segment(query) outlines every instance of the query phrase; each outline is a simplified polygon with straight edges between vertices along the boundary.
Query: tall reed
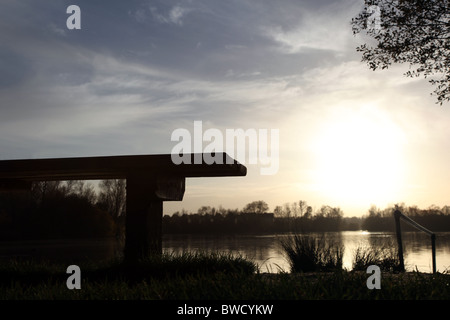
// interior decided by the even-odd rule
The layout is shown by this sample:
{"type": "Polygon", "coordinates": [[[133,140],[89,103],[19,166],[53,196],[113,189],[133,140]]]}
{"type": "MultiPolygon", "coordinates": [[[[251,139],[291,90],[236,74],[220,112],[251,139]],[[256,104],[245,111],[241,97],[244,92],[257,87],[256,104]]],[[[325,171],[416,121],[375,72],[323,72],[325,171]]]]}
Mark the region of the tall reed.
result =
{"type": "Polygon", "coordinates": [[[358,271],[366,270],[368,266],[373,265],[377,265],[382,270],[391,272],[400,270],[400,261],[398,255],[398,251],[397,247],[394,243],[390,242],[386,242],[376,241],[378,242],[373,242],[369,245],[359,245],[354,252],[354,256],[352,264],[352,269],[358,271]]]}
{"type": "Polygon", "coordinates": [[[343,263],[343,254],[344,250],[343,246],[334,241],[325,238],[324,236],[318,237],[312,235],[300,234],[293,234],[281,239],[280,242],[290,264],[291,272],[307,272],[326,271],[341,270],[343,263]]]}

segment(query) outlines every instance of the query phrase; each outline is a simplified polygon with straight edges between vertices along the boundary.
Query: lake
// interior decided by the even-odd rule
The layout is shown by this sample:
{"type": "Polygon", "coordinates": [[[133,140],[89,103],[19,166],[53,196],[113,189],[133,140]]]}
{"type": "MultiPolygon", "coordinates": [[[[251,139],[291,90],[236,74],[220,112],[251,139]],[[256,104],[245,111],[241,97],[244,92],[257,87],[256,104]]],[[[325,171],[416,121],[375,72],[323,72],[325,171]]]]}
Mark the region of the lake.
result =
{"type": "MultiPolygon", "coordinates": [[[[175,235],[166,235],[163,244],[164,249],[169,251],[198,250],[219,251],[239,254],[254,261],[259,265],[262,272],[268,272],[289,271],[289,264],[280,245],[280,240],[284,235],[247,235],[223,236],[175,235]]],[[[397,246],[395,233],[381,232],[350,231],[330,232],[324,233],[325,237],[343,244],[344,248],[343,267],[351,271],[355,250],[360,246],[364,247],[373,244],[392,245],[397,246]]],[[[405,268],[409,270],[418,270],[424,272],[432,272],[431,238],[425,234],[414,232],[403,232],[403,237],[405,268]]],[[[436,263],[438,271],[450,270],[450,232],[436,234],[436,263]]],[[[323,235],[318,233],[317,237],[323,235]]]]}
{"type": "MultiPolygon", "coordinates": [[[[280,239],[286,235],[223,235],[219,236],[203,235],[163,235],[163,250],[169,252],[177,252],[195,250],[216,251],[242,255],[256,262],[260,268],[261,272],[270,272],[289,271],[289,265],[280,246],[280,239]]],[[[111,238],[107,239],[18,241],[13,242],[9,241],[0,242],[0,260],[8,259],[13,256],[18,257],[36,257],[70,262],[76,264],[86,261],[103,261],[118,257],[122,255],[123,242],[111,238]]],[[[358,246],[366,246],[372,244],[378,244],[396,246],[395,233],[381,232],[345,231],[343,232],[330,232],[324,233],[325,237],[341,243],[344,247],[344,255],[343,260],[344,268],[351,270],[355,251],[358,246]]],[[[427,234],[412,232],[403,232],[403,239],[405,258],[405,265],[408,270],[418,270],[422,272],[432,272],[431,241],[427,234]]],[[[436,256],[437,270],[441,272],[450,269],[450,232],[436,233],[436,256]]]]}

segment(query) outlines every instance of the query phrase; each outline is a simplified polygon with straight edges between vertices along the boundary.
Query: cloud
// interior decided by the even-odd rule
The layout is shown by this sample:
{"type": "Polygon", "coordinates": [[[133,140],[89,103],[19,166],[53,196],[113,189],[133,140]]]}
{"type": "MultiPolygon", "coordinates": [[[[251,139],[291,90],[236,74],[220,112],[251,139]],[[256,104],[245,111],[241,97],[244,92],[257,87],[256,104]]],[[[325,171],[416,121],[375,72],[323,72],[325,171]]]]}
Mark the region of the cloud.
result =
{"type": "MultiPolygon", "coordinates": [[[[105,153],[123,150],[133,153],[147,146],[146,154],[158,151],[171,152],[170,135],[173,130],[179,127],[191,128],[193,120],[209,120],[213,127],[267,128],[274,124],[274,116],[278,117],[280,109],[292,107],[295,98],[285,78],[259,78],[257,72],[241,79],[224,79],[220,81],[189,77],[171,70],[117,58],[110,54],[96,52],[65,44],[51,47],[42,47],[33,53],[42,61],[33,76],[29,77],[25,83],[2,93],[0,97],[2,115],[0,133],[4,141],[17,141],[17,149],[8,151],[14,154],[20,151],[29,154],[49,155],[56,150],[58,154],[75,153],[105,153]],[[43,58],[47,50],[53,52],[48,60],[43,58]],[[114,140],[117,144],[103,142],[114,140]],[[253,121],[248,121],[250,115],[253,121]]],[[[3,151],[8,153],[5,142],[3,151]]]]}
{"type": "Polygon", "coordinates": [[[343,1],[338,4],[334,3],[325,6],[311,7],[304,7],[299,13],[297,22],[287,27],[280,25],[282,24],[265,26],[262,29],[262,33],[280,44],[279,50],[287,54],[292,54],[304,52],[311,50],[326,50],[339,52],[348,51],[348,39],[352,37],[349,21],[358,11],[360,6],[356,5],[354,1],[343,1]]]}
{"type": "Polygon", "coordinates": [[[50,31],[54,33],[59,36],[66,36],[66,30],[58,26],[54,23],[50,23],[48,27],[50,31]]]}
{"type": "MultiPolygon", "coordinates": [[[[65,29],[67,3],[60,2],[12,1],[7,0],[0,13],[0,158],[78,155],[161,153],[170,152],[174,144],[170,140],[171,132],[177,128],[191,129],[194,120],[202,120],[206,128],[280,129],[280,169],[278,175],[263,181],[252,167],[247,178],[240,180],[239,198],[243,205],[254,197],[240,190],[252,190],[252,195],[270,193],[271,206],[295,200],[300,191],[305,200],[313,199],[319,206],[327,202],[314,188],[313,175],[314,163],[309,148],[322,127],[340,119],[334,115],[341,110],[356,110],[366,104],[377,106],[404,131],[410,145],[409,160],[417,159],[417,148],[426,147],[429,155],[419,164],[425,164],[435,156],[443,165],[448,162],[448,118],[429,96],[430,86],[422,79],[406,79],[401,68],[393,67],[382,72],[372,72],[363,64],[355,50],[356,44],[350,28],[350,18],[360,10],[361,0],[264,1],[218,0],[151,0],[109,1],[107,7],[94,1],[79,1],[83,24],[82,30],[70,32],[65,29]]],[[[220,179],[216,184],[233,186],[234,180],[220,179]]],[[[410,184],[425,185],[424,179],[409,180],[410,184]]],[[[231,192],[229,197],[233,202],[238,196],[231,192]]],[[[426,166],[416,165],[417,172],[426,166]]],[[[198,181],[199,190],[205,185],[198,181]]]]}
{"type": "Polygon", "coordinates": [[[169,13],[169,21],[175,24],[182,25],[182,20],[183,16],[190,10],[180,7],[181,6],[176,6],[172,8],[169,13]]]}
{"type": "Polygon", "coordinates": [[[183,18],[185,18],[188,13],[193,10],[190,8],[184,7],[180,5],[175,5],[169,9],[162,8],[149,4],[147,6],[141,7],[137,9],[128,11],[129,13],[137,22],[142,23],[147,23],[151,19],[159,23],[166,24],[172,24],[180,26],[184,25],[183,24],[183,18]]]}

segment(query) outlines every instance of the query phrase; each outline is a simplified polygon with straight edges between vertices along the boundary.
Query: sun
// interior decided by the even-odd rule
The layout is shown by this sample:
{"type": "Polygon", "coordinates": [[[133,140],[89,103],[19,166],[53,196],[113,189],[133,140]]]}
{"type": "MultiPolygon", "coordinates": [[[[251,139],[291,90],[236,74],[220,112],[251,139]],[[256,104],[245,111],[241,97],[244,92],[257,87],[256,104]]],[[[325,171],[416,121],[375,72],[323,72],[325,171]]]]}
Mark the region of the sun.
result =
{"type": "Polygon", "coordinates": [[[315,183],[318,191],[327,197],[346,204],[383,204],[397,201],[403,179],[406,163],[403,152],[404,136],[402,131],[387,114],[372,106],[368,106],[357,109],[359,111],[349,110],[335,114],[324,122],[314,143],[315,165],[315,183]]]}

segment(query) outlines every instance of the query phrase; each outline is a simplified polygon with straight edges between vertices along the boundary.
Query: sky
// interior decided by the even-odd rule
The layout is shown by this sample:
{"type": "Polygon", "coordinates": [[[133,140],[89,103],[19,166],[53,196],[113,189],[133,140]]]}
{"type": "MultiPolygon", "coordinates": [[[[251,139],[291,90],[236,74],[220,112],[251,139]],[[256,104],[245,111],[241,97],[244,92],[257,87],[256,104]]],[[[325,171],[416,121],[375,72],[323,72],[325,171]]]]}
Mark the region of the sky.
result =
{"type": "Polygon", "coordinates": [[[169,214],[182,209],[194,212],[202,205],[238,209],[253,201],[264,200],[271,211],[278,205],[304,200],[316,210],[325,205],[342,208],[345,216],[362,216],[373,204],[381,209],[399,202],[424,208],[432,205],[447,206],[450,180],[450,106],[436,104],[433,88],[426,79],[404,77],[408,65],[394,65],[386,71],[370,71],[355,47],[371,40],[362,35],[353,36],[350,22],[363,8],[363,0],[163,0],[99,1],[1,0],[0,5],[0,160],[12,159],[128,155],[171,153],[177,142],[171,139],[172,133],[180,127],[194,133],[194,121],[201,121],[204,130],[216,129],[224,133],[229,129],[278,131],[278,171],[269,175],[261,174],[262,163],[244,163],[248,170],[246,177],[199,178],[187,179],[183,202],[164,202],[164,213],[169,214]],[[66,23],[73,13],[65,11],[71,4],[80,7],[80,29],[69,29],[66,23]]]}

